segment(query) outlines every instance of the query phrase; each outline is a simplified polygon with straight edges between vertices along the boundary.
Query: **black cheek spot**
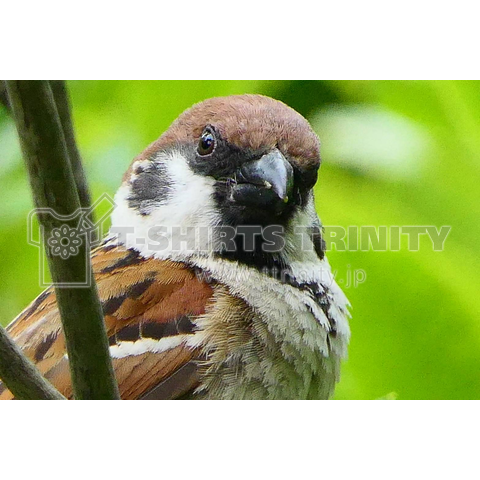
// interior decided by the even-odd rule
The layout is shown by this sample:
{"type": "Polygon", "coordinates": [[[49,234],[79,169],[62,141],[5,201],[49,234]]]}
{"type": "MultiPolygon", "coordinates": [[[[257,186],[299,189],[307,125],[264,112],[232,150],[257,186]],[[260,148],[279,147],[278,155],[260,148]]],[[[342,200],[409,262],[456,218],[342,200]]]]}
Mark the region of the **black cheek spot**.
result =
{"type": "Polygon", "coordinates": [[[130,208],[136,209],[143,215],[148,215],[154,207],[165,203],[169,197],[171,192],[171,186],[166,165],[152,162],[148,167],[138,167],[135,172],[138,176],[131,183],[131,194],[127,200],[130,208]]]}

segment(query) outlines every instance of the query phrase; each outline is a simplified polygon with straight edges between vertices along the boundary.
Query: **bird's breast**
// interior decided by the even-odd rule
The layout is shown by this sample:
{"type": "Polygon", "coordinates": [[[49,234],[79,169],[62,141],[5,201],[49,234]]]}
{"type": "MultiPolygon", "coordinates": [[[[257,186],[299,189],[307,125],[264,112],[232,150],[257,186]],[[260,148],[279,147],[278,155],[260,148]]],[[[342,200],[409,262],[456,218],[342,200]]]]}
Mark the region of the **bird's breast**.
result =
{"type": "Polygon", "coordinates": [[[341,297],[337,298],[335,289],[320,285],[316,287],[286,284],[252,269],[227,262],[221,262],[203,259],[197,262],[217,283],[211,306],[204,315],[197,319],[198,331],[195,341],[203,346],[207,359],[202,367],[202,381],[198,392],[209,398],[257,398],[261,399],[316,398],[327,398],[333,393],[334,385],[338,381],[340,360],[345,356],[349,335],[346,313],[341,297]]]}

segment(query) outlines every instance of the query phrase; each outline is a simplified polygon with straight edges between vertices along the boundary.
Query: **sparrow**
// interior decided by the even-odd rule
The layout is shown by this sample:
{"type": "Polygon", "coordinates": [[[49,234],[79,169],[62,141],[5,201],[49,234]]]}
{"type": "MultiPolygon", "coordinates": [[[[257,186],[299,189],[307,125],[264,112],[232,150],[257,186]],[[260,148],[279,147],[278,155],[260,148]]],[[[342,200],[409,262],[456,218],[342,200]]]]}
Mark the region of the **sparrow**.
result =
{"type": "MultiPolygon", "coordinates": [[[[103,243],[92,252],[91,261],[103,309],[111,356],[122,399],[328,399],[339,379],[340,361],[346,356],[349,339],[349,303],[334,278],[325,254],[321,223],[315,210],[313,189],[320,164],[319,139],[305,118],[284,103],[262,95],[241,95],[207,99],[182,113],[164,134],[133,160],[116,195],[111,228],[103,243]]],[[[7,327],[8,332],[45,377],[67,398],[73,397],[68,361],[54,289],[49,287],[7,327]]],[[[13,398],[7,387],[0,383],[0,399],[13,398]]]]}

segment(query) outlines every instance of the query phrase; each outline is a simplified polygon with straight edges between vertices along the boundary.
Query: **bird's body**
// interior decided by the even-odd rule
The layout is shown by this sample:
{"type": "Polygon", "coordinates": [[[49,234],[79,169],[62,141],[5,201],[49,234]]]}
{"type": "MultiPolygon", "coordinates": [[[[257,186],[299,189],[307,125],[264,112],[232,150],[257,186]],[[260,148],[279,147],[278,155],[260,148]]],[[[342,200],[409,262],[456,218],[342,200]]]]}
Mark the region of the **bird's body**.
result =
{"type": "MultiPolygon", "coordinates": [[[[312,191],[319,165],[318,140],[306,121],[286,105],[266,97],[249,95],[206,100],[181,115],[168,131],[133,162],[116,196],[110,236],[92,254],[92,264],[104,312],[110,350],[122,398],[199,398],[240,399],[329,398],[339,377],[340,360],[345,357],[349,336],[347,300],[335,282],[324,253],[320,223],[314,208],[312,191]]],[[[7,329],[45,376],[66,396],[72,396],[65,344],[53,289],[46,290],[7,329]]],[[[0,398],[11,398],[10,392],[0,383],[0,398]]]]}

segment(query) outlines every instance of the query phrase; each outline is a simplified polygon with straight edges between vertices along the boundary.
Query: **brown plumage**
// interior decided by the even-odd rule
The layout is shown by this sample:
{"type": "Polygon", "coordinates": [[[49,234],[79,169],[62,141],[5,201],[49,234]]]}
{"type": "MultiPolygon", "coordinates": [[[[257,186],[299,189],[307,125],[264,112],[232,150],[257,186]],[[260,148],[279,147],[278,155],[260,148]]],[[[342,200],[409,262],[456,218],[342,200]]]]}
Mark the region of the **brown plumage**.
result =
{"type": "MultiPolygon", "coordinates": [[[[188,335],[193,332],[194,326],[191,320],[204,313],[212,298],[215,286],[199,280],[193,271],[181,263],[151,259],[144,259],[134,252],[120,247],[99,247],[92,254],[92,265],[105,315],[105,325],[111,346],[123,340],[132,342],[142,338],[158,339],[180,334],[188,335]]],[[[49,288],[11,323],[7,330],[31,360],[35,362],[40,371],[68,398],[72,394],[68,361],[65,357],[65,341],[53,290],[49,288]]],[[[140,398],[194,358],[198,358],[199,351],[182,345],[160,353],[146,353],[114,360],[114,366],[122,398],[127,399],[140,398]]],[[[171,385],[168,397],[181,395],[196,386],[196,373],[192,372],[188,381],[182,378],[183,387],[171,385]]],[[[8,390],[0,386],[0,400],[13,397],[8,390]]]]}

